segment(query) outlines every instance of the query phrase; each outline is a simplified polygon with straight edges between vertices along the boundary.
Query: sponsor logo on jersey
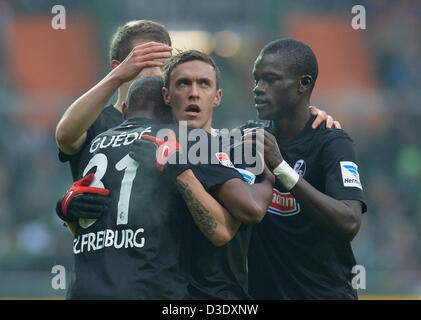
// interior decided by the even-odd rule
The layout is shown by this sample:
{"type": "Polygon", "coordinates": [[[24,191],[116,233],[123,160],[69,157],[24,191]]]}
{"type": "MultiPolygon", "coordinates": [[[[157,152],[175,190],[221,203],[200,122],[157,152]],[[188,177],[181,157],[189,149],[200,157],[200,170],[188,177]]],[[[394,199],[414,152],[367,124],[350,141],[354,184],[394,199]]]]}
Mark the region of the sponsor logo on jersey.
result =
{"type": "Polygon", "coordinates": [[[343,181],[343,185],[346,187],[356,187],[362,189],[362,186],[360,181],[360,177],[358,171],[358,167],[354,162],[348,161],[340,161],[340,165],[342,176],[343,181]]]}
{"type": "Polygon", "coordinates": [[[282,216],[289,216],[297,214],[300,212],[300,205],[296,200],[291,193],[283,193],[274,188],[273,190],[273,194],[271,203],[268,209],[268,212],[282,216]]]}
{"type": "Polygon", "coordinates": [[[224,166],[234,168],[234,166],[231,161],[229,157],[226,153],[222,152],[215,154],[219,162],[224,166]]]}
{"type": "Polygon", "coordinates": [[[306,170],[306,164],[304,160],[303,159],[299,159],[295,164],[293,168],[299,175],[299,176],[304,177],[306,170]]]}

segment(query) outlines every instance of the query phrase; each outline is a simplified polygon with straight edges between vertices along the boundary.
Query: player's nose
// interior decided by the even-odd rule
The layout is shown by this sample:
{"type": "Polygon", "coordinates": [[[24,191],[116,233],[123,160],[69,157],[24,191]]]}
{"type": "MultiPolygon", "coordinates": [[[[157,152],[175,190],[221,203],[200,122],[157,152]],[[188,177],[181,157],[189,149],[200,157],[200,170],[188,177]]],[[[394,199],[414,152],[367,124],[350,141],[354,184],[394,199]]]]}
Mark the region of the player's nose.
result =
{"type": "Polygon", "coordinates": [[[256,96],[265,93],[265,91],[263,87],[262,86],[261,81],[257,81],[253,89],[253,92],[256,96]]]}
{"type": "Polygon", "coordinates": [[[195,82],[193,82],[190,88],[191,88],[190,91],[190,97],[197,98],[199,97],[199,93],[198,86],[195,82]]]}

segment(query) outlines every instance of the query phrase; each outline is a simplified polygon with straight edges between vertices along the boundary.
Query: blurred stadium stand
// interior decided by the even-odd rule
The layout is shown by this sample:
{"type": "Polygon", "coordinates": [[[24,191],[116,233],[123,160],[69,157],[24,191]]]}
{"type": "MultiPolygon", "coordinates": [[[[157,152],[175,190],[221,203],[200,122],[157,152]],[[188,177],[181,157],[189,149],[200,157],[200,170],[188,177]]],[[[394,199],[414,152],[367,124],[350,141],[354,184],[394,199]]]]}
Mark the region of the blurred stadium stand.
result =
{"type": "Polygon", "coordinates": [[[308,43],[314,50],[320,62],[320,74],[311,103],[330,112],[353,138],[359,152],[361,176],[368,199],[369,212],[364,216],[362,227],[353,244],[357,262],[366,268],[366,289],[358,291],[362,298],[407,298],[421,296],[421,251],[418,246],[421,227],[421,141],[419,137],[421,118],[420,100],[421,48],[421,1],[361,1],[367,12],[367,30],[352,30],[351,25],[353,1],[315,1],[239,0],[218,0],[201,2],[160,0],[90,1],[77,0],[65,3],[67,30],[52,30],[51,23],[53,1],[0,0],[0,297],[63,298],[65,291],[51,289],[51,268],[58,263],[70,271],[72,267],[72,238],[56,217],[54,210],[56,201],[72,183],[68,166],[58,162],[54,135],[55,125],[67,106],[109,71],[107,53],[109,39],[119,25],[134,19],[150,19],[158,21],[172,31],[195,30],[204,31],[213,39],[219,31],[233,31],[238,47],[228,52],[214,46],[225,45],[223,41],[212,43],[209,47],[222,72],[223,104],[216,110],[213,126],[217,128],[231,128],[255,117],[251,92],[253,81],[251,76],[252,64],[262,46],[276,37],[293,37],[308,43]]]}

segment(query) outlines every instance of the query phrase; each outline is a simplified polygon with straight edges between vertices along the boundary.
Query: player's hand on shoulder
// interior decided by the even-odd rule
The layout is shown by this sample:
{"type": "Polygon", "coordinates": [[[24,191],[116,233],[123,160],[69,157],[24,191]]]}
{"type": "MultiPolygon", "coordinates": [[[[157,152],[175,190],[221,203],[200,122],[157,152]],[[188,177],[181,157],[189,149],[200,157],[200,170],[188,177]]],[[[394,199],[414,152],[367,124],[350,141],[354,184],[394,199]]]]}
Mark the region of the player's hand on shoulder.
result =
{"type": "Polygon", "coordinates": [[[142,138],[137,140],[131,145],[129,154],[131,158],[140,163],[149,163],[154,165],[158,171],[162,173],[169,183],[174,183],[177,176],[186,170],[190,168],[190,166],[187,162],[187,158],[183,160],[183,151],[175,136],[174,132],[168,131],[168,140],[163,140],[153,136],[143,135],[142,138]]]}
{"type": "Polygon", "coordinates": [[[80,180],[76,181],[68,191],[65,196],[59,199],[56,206],[56,212],[59,218],[67,222],[72,222],[81,218],[98,219],[107,213],[111,200],[109,197],[110,191],[104,188],[90,187],[89,186],[92,182],[95,174],[91,173],[80,180]]]}
{"type": "Polygon", "coordinates": [[[140,163],[145,162],[156,162],[156,167],[160,170],[158,171],[163,171],[165,166],[169,163],[175,162],[173,158],[175,157],[177,152],[181,152],[182,149],[176,138],[175,134],[171,129],[167,133],[167,141],[154,136],[148,135],[142,135],[141,139],[136,140],[135,142],[131,144],[129,154],[134,160],[140,163]]]}
{"type": "Polygon", "coordinates": [[[130,146],[129,152],[129,156],[140,164],[156,163],[156,152],[158,148],[157,144],[150,140],[141,138],[137,140],[133,143],[130,146]]]}
{"type": "Polygon", "coordinates": [[[342,129],[340,124],[339,121],[334,120],[334,118],[330,115],[326,113],[326,111],[320,109],[314,106],[309,106],[309,111],[312,116],[316,116],[316,118],[312,124],[312,128],[314,129],[318,128],[320,124],[324,121],[326,122],[326,128],[332,128],[332,126],[337,129],[342,129]]]}

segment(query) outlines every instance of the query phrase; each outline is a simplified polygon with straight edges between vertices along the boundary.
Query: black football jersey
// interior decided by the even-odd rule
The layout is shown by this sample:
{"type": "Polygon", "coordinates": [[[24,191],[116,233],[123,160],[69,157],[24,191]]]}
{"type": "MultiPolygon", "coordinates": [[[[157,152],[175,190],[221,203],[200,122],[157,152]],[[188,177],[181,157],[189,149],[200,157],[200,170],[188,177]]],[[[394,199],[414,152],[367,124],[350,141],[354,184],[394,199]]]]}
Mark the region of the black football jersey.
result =
{"type": "Polygon", "coordinates": [[[76,154],[72,155],[68,155],[64,153],[59,149],[59,159],[61,162],[65,162],[69,161],[73,179],[75,182],[79,170],[80,162],[80,156],[83,150],[97,135],[102,133],[122,123],[124,119],[122,113],[118,110],[112,105],[107,105],[102,111],[98,117],[92,125],[88,128],[86,140],[83,146],[80,151],[76,154]]]}
{"type": "MultiPolygon", "coordinates": [[[[248,257],[250,294],[257,299],[357,299],[357,293],[352,287],[352,269],[356,263],[350,243],[337,237],[311,217],[311,212],[306,212],[289,192],[285,189],[280,181],[276,179],[272,201],[265,217],[262,222],[254,227],[248,257]]],[[[289,165],[308,182],[319,191],[338,200],[360,200],[363,204],[363,212],[366,211],[365,198],[360,180],[355,147],[350,137],[342,130],[321,128],[312,130],[311,125],[315,118],[311,117],[299,135],[288,141],[277,140],[282,155],[289,165]]],[[[248,122],[247,127],[258,126],[248,122]]],[[[264,125],[270,131],[270,126],[264,125]]]]}
{"type": "MultiPolygon", "coordinates": [[[[247,257],[250,241],[252,229],[252,225],[242,224],[233,239],[223,246],[217,247],[211,244],[198,229],[193,230],[191,279],[189,285],[189,295],[191,299],[202,300],[247,300],[251,298],[248,292],[247,257]]],[[[222,152],[212,154],[211,156],[225,166],[233,168],[240,172],[245,182],[252,184],[260,178],[246,169],[245,161],[241,160],[235,165],[233,157],[234,153],[233,149],[236,144],[233,140],[220,136],[222,152]]]]}
{"type": "MultiPolygon", "coordinates": [[[[129,119],[120,125],[97,136],[83,151],[80,159],[81,165],[77,178],[78,179],[92,172],[96,175],[91,186],[104,187],[110,190],[112,205],[106,215],[97,220],[79,220],[73,245],[73,250],[75,261],[75,278],[68,298],[80,299],[188,299],[187,292],[188,275],[190,271],[192,230],[196,228],[185,204],[173,185],[169,185],[163,174],[159,172],[154,154],[139,163],[129,156],[130,144],[144,135],[155,137],[160,130],[172,129],[178,137],[178,126],[158,123],[147,119],[129,119]]],[[[233,178],[241,178],[240,174],[234,169],[215,164],[208,175],[205,164],[199,180],[209,188],[233,178]]],[[[207,138],[211,139],[210,135],[206,134],[207,138]]]]}
{"type": "Polygon", "coordinates": [[[252,226],[243,224],[239,229],[233,239],[223,246],[217,247],[213,245],[196,229],[193,230],[193,239],[191,278],[189,285],[189,295],[191,299],[202,300],[216,300],[220,299],[227,300],[246,300],[251,299],[248,293],[248,284],[246,259],[250,241],[252,226]]]}

